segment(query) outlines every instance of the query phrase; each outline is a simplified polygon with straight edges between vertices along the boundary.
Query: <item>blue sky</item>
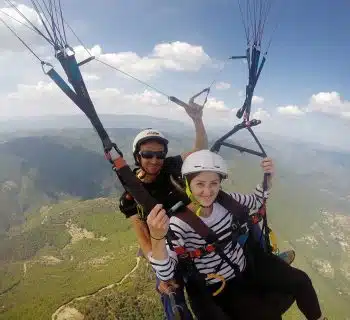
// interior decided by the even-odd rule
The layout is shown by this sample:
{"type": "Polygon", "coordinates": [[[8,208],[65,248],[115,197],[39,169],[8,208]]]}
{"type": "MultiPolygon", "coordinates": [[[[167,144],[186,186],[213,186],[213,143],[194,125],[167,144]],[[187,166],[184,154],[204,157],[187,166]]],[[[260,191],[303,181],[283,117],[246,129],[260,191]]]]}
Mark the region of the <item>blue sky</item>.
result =
{"type": "MultiPolygon", "coordinates": [[[[350,30],[350,20],[348,16],[350,3],[346,1],[310,1],[285,1],[283,6],[276,4],[269,20],[273,28],[278,21],[278,28],[274,34],[268,60],[257,91],[268,94],[277,103],[286,104],[286,94],[291,95],[291,103],[302,103],[314,92],[334,90],[345,94],[350,83],[348,54],[350,35],[346,30],[350,30]]],[[[170,42],[178,40],[201,45],[210,56],[223,59],[232,54],[242,54],[245,49],[244,31],[238,9],[237,1],[167,1],[144,1],[128,0],[126,1],[102,1],[96,12],[96,4],[84,8],[95,10],[91,16],[87,11],[93,31],[91,44],[96,42],[95,33],[99,42],[105,41],[107,50],[116,51],[131,50],[146,55],[155,44],[164,41],[170,42]],[[94,16],[105,17],[103,22],[99,19],[93,19],[94,16]],[[114,32],[105,32],[110,28],[114,32]]],[[[226,68],[225,79],[229,81],[238,65],[226,68]]],[[[270,38],[271,28],[266,30],[265,41],[270,38]]]]}
{"type": "MultiPolygon", "coordinates": [[[[253,105],[252,113],[258,110],[263,122],[261,130],[347,148],[347,136],[350,132],[350,63],[348,57],[350,46],[350,20],[348,16],[350,4],[347,0],[274,1],[272,9],[264,35],[263,44],[264,49],[277,22],[279,26],[274,33],[267,61],[254,94],[264,99],[253,105]],[[286,106],[293,106],[294,109],[283,109],[294,113],[277,111],[286,106]]],[[[196,0],[186,1],[136,0],[62,1],[65,16],[88,48],[98,45],[104,53],[117,54],[123,52],[134,53],[140,58],[152,57],[155,46],[161,43],[173,44],[178,42],[202,48],[204,55],[210,59],[210,64],[204,62],[199,66],[181,71],[166,67],[150,75],[133,68],[127,70],[152,84],[169,94],[185,99],[207,86],[214,80],[231,84],[227,90],[219,90],[214,87],[210,95],[214,109],[218,101],[227,108],[238,108],[242,102],[242,95],[247,79],[247,67],[241,60],[228,63],[220,74],[213,64],[224,61],[229,55],[242,55],[247,47],[237,0],[196,0]]],[[[133,80],[116,76],[114,72],[89,67],[86,71],[101,78],[98,82],[91,82],[91,88],[99,99],[100,95],[97,91],[110,87],[128,94],[142,93],[146,88],[133,80]]],[[[19,73],[17,78],[0,76],[0,80],[3,85],[3,94],[14,94],[19,83],[32,87],[40,81],[49,81],[39,73],[30,77],[19,73]]],[[[148,107],[140,111],[148,114],[154,110],[154,115],[169,116],[165,111],[148,107]]],[[[212,115],[208,110],[208,125],[219,125],[221,117],[214,123],[212,115]]],[[[137,109],[127,108],[119,111],[123,113],[131,112],[136,113],[137,109]]],[[[34,60],[27,55],[25,59],[35,67],[34,60]]],[[[173,46],[172,56],[177,53],[173,46]]],[[[72,45],[79,45],[75,40],[72,45]]]]}

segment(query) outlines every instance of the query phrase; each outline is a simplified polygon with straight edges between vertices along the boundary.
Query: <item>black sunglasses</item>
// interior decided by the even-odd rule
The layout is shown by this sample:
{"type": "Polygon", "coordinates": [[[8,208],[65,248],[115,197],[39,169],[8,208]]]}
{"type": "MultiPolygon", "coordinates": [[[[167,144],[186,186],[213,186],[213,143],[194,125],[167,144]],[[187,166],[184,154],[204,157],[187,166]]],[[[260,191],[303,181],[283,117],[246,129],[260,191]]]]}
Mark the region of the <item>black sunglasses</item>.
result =
{"type": "Polygon", "coordinates": [[[140,154],[142,158],[147,159],[153,159],[151,158],[156,157],[158,159],[165,159],[166,155],[166,152],[162,151],[140,151],[139,154],[140,154]]]}

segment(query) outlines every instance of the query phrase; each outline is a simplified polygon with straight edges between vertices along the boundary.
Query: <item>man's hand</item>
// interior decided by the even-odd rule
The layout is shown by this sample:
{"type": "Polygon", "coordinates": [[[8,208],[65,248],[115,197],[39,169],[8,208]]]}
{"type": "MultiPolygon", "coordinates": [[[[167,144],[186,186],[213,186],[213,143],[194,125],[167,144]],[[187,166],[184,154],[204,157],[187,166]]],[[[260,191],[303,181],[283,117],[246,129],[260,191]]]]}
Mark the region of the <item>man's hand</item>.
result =
{"type": "Polygon", "coordinates": [[[198,104],[193,100],[197,97],[206,91],[208,95],[209,89],[210,88],[207,88],[198,93],[192,97],[190,99],[187,105],[185,106],[184,107],[186,112],[194,121],[199,120],[202,118],[204,105],[206,101],[206,99],[202,106],[198,104]]]}
{"type": "Polygon", "coordinates": [[[186,112],[192,120],[196,121],[197,120],[201,119],[203,114],[203,109],[204,107],[196,103],[190,99],[187,105],[187,107],[184,107],[186,112]]]}

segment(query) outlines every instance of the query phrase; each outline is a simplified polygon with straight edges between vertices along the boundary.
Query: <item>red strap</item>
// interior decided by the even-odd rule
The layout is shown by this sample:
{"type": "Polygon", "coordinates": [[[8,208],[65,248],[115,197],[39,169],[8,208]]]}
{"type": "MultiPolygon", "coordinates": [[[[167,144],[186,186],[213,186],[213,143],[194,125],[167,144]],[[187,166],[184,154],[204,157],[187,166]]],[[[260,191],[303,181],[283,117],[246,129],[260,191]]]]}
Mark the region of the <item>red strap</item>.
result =
{"type": "Polygon", "coordinates": [[[206,248],[207,252],[210,253],[215,251],[215,246],[211,244],[209,244],[206,248]]]}
{"type": "Polygon", "coordinates": [[[260,220],[258,214],[255,214],[251,215],[251,220],[253,224],[255,224],[259,223],[260,220]]]}
{"type": "Polygon", "coordinates": [[[191,251],[187,250],[183,247],[175,247],[174,250],[175,252],[178,256],[185,255],[189,256],[191,258],[198,258],[202,256],[206,253],[210,253],[215,251],[215,247],[213,244],[209,244],[209,245],[201,247],[191,251]]]}
{"type": "Polygon", "coordinates": [[[266,205],[264,202],[263,204],[258,211],[258,212],[255,213],[250,215],[250,217],[252,224],[256,224],[260,222],[262,218],[266,215],[266,205]]]}
{"type": "Polygon", "coordinates": [[[263,204],[258,211],[258,214],[263,217],[266,215],[266,204],[265,199],[263,203],[263,204]]]}
{"type": "Polygon", "coordinates": [[[175,247],[174,250],[175,251],[177,255],[181,255],[186,253],[186,251],[184,247],[175,247]]]}

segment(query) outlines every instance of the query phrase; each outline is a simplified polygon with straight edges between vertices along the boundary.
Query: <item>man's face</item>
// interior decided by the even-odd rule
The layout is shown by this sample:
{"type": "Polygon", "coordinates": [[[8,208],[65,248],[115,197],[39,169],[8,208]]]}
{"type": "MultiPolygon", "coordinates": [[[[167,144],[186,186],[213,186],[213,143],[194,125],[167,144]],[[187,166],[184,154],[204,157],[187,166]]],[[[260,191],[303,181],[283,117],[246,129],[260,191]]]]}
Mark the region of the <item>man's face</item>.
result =
{"type": "Polygon", "coordinates": [[[164,163],[164,160],[166,155],[164,151],[164,145],[156,141],[150,141],[145,143],[140,146],[140,151],[138,155],[139,160],[142,168],[148,174],[153,175],[157,175],[161,169],[164,163]]]}

